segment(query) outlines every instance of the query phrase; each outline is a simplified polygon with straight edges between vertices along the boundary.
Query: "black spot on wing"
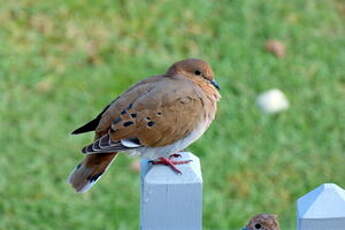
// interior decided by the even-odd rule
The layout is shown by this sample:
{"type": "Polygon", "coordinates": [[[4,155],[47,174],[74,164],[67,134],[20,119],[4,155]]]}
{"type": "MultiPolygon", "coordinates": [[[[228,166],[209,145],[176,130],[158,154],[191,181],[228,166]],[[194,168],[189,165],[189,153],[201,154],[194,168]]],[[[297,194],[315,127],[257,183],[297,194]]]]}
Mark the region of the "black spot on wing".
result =
{"type": "Polygon", "coordinates": [[[124,123],[123,126],[126,127],[127,127],[134,124],[134,122],[130,121],[128,121],[124,123]]]}
{"type": "Polygon", "coordinates": [[[151,121],[146,124],[150,127],[151,127],[156,123],[152,121],[151,121]]]}
{"type": "Polygon", "coordinates": [[[136,118],[137,116],[137,114],[136,113],[132,113],[129,115],[133,118],[136,118]]]}

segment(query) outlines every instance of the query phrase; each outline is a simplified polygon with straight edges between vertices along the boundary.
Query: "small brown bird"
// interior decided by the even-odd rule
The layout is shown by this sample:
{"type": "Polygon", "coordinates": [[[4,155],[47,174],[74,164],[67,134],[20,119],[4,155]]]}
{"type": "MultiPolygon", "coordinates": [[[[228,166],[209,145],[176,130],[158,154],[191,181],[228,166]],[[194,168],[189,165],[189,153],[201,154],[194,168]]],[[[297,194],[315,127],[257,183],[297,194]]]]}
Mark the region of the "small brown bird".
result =
{"type": "Polygon", "coordinates": [[[244,230],[280,230],[279,223],[276,215],[264,214],[261,214],[254,216],[249,222],[245,228],[242,229],[244,230]]]}
{"type": "Polygon", "coordinates": [[[91,188],[110,165],[120,151],[139,155],[144,158],[151,159],[153,164],[164,164],[169,166],[178,173],[182,173],[174,165],[188,163],[188,161],[175,161],[171,158],[179,157],[178,152],[184,149],[200,137],[206,131],[210,124],[214,120],[217,108],[217,102],[220,98],[219,87],[214,78],[214,73],[207,62],[197,59],[186,59],[172,65],[165,74],[151,77],[137,83],[109,104],[96,118],[71,133],[79,134],[95,130],[95,141],[82,149],[82,153],[86,154],[85,158],[72,172],[69,178],[69,182],[77,192],[84,192],[91,188]]]}

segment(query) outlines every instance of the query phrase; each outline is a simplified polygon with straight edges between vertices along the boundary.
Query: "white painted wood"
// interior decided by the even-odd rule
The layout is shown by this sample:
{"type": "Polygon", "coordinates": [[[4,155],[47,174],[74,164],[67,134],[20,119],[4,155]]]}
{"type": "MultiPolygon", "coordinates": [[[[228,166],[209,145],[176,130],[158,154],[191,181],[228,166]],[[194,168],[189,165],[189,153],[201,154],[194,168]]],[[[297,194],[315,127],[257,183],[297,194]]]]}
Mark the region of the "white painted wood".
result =
{"type": "Polygon", "coordinates": [[[184,174],[179,175],[168,167],[163,165],[152,165],[146,160],[141,160],[141,202],[140,217],[141,215],[140,226],[141,230],[202,230],[202,187],[203,183],[202,178],[199,159],[191,153],[185,152],[181,152],[182,157],[175,160],[193,160],[189,164],[177,165],[178,169],[184,174]]]}
{"type": "Polygon", "coordinates": [[[345,190],[335,184],[328,183],[322,185],[298,199],[297,204],[297,230],[345,230],[345,190]]]}

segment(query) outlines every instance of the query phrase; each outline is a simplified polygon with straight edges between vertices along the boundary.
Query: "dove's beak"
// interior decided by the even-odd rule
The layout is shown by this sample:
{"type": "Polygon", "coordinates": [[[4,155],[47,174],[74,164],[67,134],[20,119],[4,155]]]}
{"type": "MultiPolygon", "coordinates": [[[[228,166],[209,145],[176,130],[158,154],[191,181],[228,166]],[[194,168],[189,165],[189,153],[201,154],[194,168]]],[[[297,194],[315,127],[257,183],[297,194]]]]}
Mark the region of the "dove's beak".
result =
{"type": "Polygon", "coordinates": [[[215,80],[212,80],[210,81],[213,86],[217,89],[220,90],[220,86],[219,85],[215,80]]]}

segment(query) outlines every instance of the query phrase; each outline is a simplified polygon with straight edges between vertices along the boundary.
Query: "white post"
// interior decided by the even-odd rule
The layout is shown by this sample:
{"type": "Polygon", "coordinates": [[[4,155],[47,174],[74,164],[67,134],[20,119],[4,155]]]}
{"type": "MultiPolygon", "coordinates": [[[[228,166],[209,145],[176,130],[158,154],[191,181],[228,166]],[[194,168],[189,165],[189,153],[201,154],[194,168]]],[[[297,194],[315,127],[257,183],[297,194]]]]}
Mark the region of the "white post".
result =
{"type": "Polygon", "coordinates": [[[199,159],[191,153],[185,152],[181,152],[181,158],[176,158],[176,160],[193,160],[189,164],[177,165],[178,169],[182,172],[181,176],[168,167],[163,165],[152,165],[146,160],[141,160],[141,202],[140,217],[141,215],[140,226],[141,230],[202,230],[202,183],[203,185],[199,159]]]}
{"type": "Polygon", "coordinates": [[[335,184],[323,184],[317,188],[298,199],[297,204],[297,230],[345,230],[345,190],[335,184]]]}

